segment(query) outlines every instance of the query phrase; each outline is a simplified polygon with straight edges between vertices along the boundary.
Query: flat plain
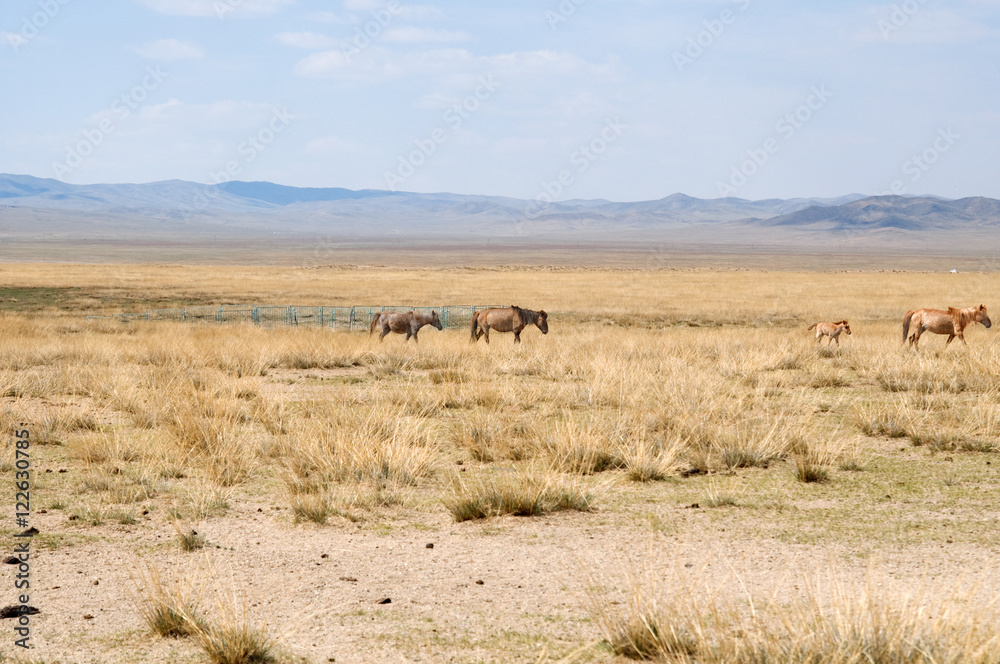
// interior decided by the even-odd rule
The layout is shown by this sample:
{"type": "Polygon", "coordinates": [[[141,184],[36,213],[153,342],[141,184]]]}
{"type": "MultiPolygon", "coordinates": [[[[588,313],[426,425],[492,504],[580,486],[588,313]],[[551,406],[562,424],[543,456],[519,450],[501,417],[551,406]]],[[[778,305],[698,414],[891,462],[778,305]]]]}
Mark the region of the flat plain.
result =
{"type": "Polygon", "coordinates": [[[1000,496],[1000,357],[995,329],[970,328],[967,347],[928,334],[918,353],[902,344],[902,314],[915,307],[993,305],[1000,277],[990,272],[836,271],[689,268],[644,270],[522,266],[430,268],[32,264],[0,264],[0,415],[5,433],[5,548],[14,547],[14,429],[30,431],[33,537],[30,658],[14,650],[10,636],[0,646],[5,657],[44,662],[281,661],[602,662],[641,658],[691,662],[996,662],[1000,496]],[[509,334],[471,344],[468,329],[422,330],[419,344],[321,328],[86,320],[85,315],[186,304],[417,305],[513,304],[549,312],[550,334],[529,328],[515,347],[509,334]],[[814,343],[808,324],[847,318],[854,333],[835,346],[814,343]],[[161,636],[152,628],[167,607],[189,635],[161,636]],[[261,646],[240,651],[231,635],[261,646]]]}

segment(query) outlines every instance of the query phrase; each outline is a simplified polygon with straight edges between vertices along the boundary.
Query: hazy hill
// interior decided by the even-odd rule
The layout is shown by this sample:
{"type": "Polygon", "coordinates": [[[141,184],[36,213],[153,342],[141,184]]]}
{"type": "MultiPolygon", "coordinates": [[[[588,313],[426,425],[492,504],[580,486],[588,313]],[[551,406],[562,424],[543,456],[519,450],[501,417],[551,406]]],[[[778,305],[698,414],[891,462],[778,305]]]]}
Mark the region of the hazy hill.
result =
{"type": "Polygon", "coordinates": [[[213,186],[176,180],[143,184],[72,185],[54,180],[21,175],[0,175],[0,205],[38,210],[78,211],[141,215],[153,218],[188,219],[258,227],[262,217],[271,217],[282,231],[313,231],[317,223],[350,224],[384,226],[401,224],[411,230],[483,223],[495,229],[516,224],[523,227],[533,224],[549,230],[579,226],[611,229],[661,227],[734,221],[750,218],[768,218],[814,206],[834,205],[862,197],[854,195],[838,199],[805,199],[752,201],[736,198],[707,200],[676,194],[658,200],[637,202],[614,202],[603,200],[575,200],[548,204],[508,197],[441,193],[431,194],[334,188],[297,188],[266,182],[229,182],[213,186]]]}
{"type": "Polygon", "coordinates": [[[830,199],[812,198],[749,200],[739,198],[699,199],[678,193],[652,201],[569,200],[550,204],[499,196],[292,187],[266,182],[231,182],[213,186],[176,180],[143,184],[76,185],[23,175],[0,175],[0,237],[114,238],[118,235],[168,241],[180,238],[188,242],[207,235],[232,238],[268,235],[336,238],[425,237],[460,241],[488,238],[545,238],[546,242],[618,241],[670,243],[827,245],[831,240],[847,244],[874,241],[887,245],[934,247],[941,242],[981,249],[987,244],[1000,245],[1000,201],[980,197],[952,200],[933,197],[866,196],[855,194],[830,199]]]}
{"type": "Polygon", "coordinates": [[[924,197],[879,196],[865,198],[834,206],[813,206],[763,221],[762,225],[837,230],[856,230],[893,228],[916,231],[943,230],[976,227],[994,227],[1000,224],[1000,200],[981,197],[975,197],[953,200],[924,197]]]}

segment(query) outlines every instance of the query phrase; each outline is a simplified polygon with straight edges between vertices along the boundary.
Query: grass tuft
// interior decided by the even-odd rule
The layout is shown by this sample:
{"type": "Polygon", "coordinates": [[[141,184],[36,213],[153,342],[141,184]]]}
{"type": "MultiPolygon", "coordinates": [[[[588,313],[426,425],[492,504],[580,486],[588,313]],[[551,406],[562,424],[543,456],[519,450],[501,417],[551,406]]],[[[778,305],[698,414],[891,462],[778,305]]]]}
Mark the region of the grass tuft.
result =
{"type": "Polygon", "coordinates": [[[182,527],[178,521],[175,520],[171,522],[177,534],[179,543],[182,550],[187,552],[191,552],[205,548],[208,544],[207,540],[194,529],[186,526],[182,527]]]}
{"type": "Polygon", "coordinates": [[[551,474],[544,478],[534,475],[524,475],[516,470],[512,470],[473,479],[456,480],[453,484],[453,495],[445,499],[446,506],[456,522],[506,515],[521,516],[538,516],[549,512],[563,510],[589,511],[593,509],[593,497],[577,487],[563,484],[551,474]]]}
{"type": "Polygon", "coordinates": [[[131,578],[134,588],[133,601],[140,616],[150,629],[159,636],[176,638],[190,636],[204,623],[199,613],[200,592],[189,578],[165,579],[157,569],[150,568],[131,578]]]}

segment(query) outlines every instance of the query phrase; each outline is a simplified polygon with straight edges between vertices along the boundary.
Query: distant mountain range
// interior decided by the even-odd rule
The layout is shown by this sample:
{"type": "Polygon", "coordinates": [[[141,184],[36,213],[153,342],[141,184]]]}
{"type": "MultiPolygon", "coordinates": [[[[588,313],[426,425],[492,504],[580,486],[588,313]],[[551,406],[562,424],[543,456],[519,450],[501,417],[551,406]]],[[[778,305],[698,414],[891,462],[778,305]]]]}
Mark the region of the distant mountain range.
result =
{"type": "Polygon", "coordinates": [[[266,182],[233,182],[211,185],[175,180],[145,184],[75,185],[23,175],[0,175],[0,237],[112,237],[117,233],[163,237],[212,234],[365,237],[444,237],[455,240],[494,237],[538,237],[550,240],[624,237],[677,242],[783,242],[823,244],[824,238],[850,242],[871,238],[885,243],[893,238],[933,238],[945,231],[950,238],[996,236],[1000,226],[1000,200],[979,197],[950,200],[933,197],[868,196],[853,194],[840,197],[751,200],[736,198],[700,199],[678,194],[651,201],[572,200],[548,204],[497,196],[292,187],[266,182]]]}

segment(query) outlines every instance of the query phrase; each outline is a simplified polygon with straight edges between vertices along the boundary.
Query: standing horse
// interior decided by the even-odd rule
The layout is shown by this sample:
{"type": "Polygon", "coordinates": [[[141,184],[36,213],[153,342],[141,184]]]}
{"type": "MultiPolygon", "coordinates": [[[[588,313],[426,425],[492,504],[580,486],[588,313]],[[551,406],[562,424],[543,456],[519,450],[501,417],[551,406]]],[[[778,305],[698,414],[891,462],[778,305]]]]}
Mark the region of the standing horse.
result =
{"type": "Polygon", "coordinates": [[[514,343],[520,343],[520,334],[526,326],[535,324],[543,334],[548,334],[547,314],[544,310],[540,311],[534,311],[513,306],[509,308],[494,308],[482,310],[474,313],[471,322],[471,342],[476,342],[483,335],[488,345],[490,329],[501,332],[514,332],[514,343]]]}
{"type": "Polygon", "coordinates": [[[824,322],[815,323],[808,328],[808,330],[816,329],[816,334],[815,341],[818,343],[824,336],[829,337],[828,346],[835,340],[839,347],[839,335],[845,331],[847,335],[851,335],[851,330],[847,319],[841,321],[832,323],[824,322]]]}
{"type": "Polygon", "coordinates": [[[439,330],[443,329],[442,324],[435,310],[431,314],[419,313],[410,311],[405,313],[395,312],[380,312],[375,314],[370,327],[370,336],[374,333],[377,327],[381,329],[380,343],[390,331],[406,335],[406,342],[412,337],[417,344],[418,340],[417,334],[420,328],[428,324],[439,330]]]}
{"type": "Polygon", "coordinates": [[[973,323],[982,323],[987,329],[991,327],[991,323],[984,305],[977,306],[963,309],[949,308],[947,310],[927,309],[910,310],[905,316],[903,323],[903,344],[907,341],[911,323],[914,327],[914,332],[909,337],[910,344],[917,349],[920,336],[926,331],[944,335],[948,335],[946,346],[957,336],[965,345],[964,331],[967,326],[973,323]]]}

